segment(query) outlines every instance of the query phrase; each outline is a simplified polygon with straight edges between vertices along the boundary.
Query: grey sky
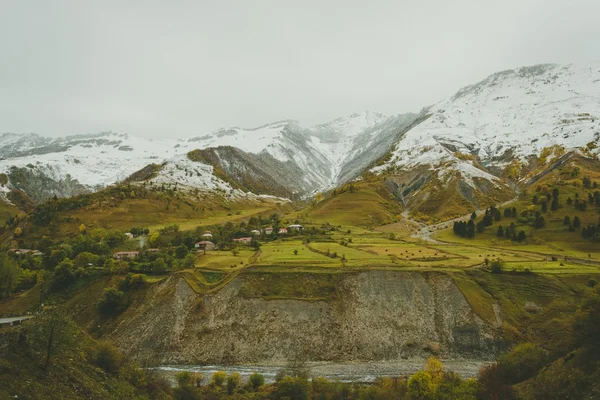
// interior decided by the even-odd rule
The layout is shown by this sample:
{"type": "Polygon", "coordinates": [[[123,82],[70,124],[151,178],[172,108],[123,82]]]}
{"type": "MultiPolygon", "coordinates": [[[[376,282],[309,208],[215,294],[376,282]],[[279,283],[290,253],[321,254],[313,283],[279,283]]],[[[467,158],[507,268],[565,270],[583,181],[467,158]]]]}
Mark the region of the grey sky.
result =
{"type": "Polygon", "coordinates": [[[354,1],[350,0],[290,1],[280,0],[200,1],[104,1],[0,0],[0,132],[34,132],[47,135],[79,134],[110,130],[151,137],[164,135],[185,137],[227,126],[251,127],[282,119],[296,119],[309,126],[366,109],[387,114],[417,111],[498,70],[546,62],[569,63],[600,59],[600,0],[468,0],[354,1]]]}

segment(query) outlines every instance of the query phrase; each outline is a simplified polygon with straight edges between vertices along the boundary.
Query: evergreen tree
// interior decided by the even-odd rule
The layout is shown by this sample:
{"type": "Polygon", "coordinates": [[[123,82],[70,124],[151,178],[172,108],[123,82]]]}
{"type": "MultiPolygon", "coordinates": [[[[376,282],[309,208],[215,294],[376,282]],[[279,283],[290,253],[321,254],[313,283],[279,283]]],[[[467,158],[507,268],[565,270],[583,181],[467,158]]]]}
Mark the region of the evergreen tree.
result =
{"type": "Polygon", "coordinates": [[[475,235],[475,225],[473,221],[473,219],[472,219],[470,220],[469,221],[467,225],[466,236],[466,237],[471,238],[473,238],[475,235]]]}
{"type": "Polygon", "coordinates": [[[497,237],[504,237],[504,230],[502,226],[500,225],[498,228],[497,233],[497,237]]]}
{"type": "Polygon", "coordinates": [[[543,216],[538,216],[540,217],[537,217],[534,224],[535,228],[539,229],[544,227],[545,225],[545,220],[543,216]]]}

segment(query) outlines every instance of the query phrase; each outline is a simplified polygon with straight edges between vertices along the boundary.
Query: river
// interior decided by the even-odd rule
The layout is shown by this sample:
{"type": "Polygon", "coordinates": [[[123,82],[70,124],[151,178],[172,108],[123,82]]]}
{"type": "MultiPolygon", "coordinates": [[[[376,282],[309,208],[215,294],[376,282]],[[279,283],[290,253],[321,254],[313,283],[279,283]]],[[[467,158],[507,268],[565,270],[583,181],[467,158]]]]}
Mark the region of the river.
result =
{"type": "MultiPolygon", "coordinates": [[[[361,363],[339,363],[317,362],[307,363],[307,367],[310,371],[310,375],[314,377],[323,377],[333,381],[371,383],[381,377],[389,377],[408,376],[423,369],[424,365],[424,360],[404,360],[400,361],[361,363]]],[[[185,371],[198,372],[204,374],[204,383],[208,383],[212,374],[218,371],[224,371],[228,373],[239,373],[245,381],[252,372],[257,372],[263,375],[267,383],[274,383],[277,372],[283,369],[286,365],[217,365],[195,366],[190,365],[160,366],[153,369],[173,380],[176,372],[185,371]]],[[[490,363],[485,361],[477,360],[449,360],[443,362],[445,369],[459,374],[464,378],[476,376],[481,367],[490,363]]]]}

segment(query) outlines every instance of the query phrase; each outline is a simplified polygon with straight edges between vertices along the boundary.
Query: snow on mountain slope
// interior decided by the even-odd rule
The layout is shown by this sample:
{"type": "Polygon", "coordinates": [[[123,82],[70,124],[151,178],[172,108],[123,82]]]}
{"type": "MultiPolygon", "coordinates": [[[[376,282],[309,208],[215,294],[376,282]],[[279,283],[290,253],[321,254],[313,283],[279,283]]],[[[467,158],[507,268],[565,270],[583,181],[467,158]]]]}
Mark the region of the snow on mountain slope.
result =
{"type": "MultiPolygon", "coordinates": [[[[35,199],[40,201],[53,195],[71,195],[86,190],[93,190],[121,181],[149,164],[169,160],[173,163],[180,162],[185,169],[185,157],[180,157],[195,149],[215,148],[225,146],[234,146],[245,152],[257,155],[265,161],[260,163],[262,181],[269,178],[268,164],[283,166],[277,171],[272,171],[271,176],[287,185],[290,192],[304,195],[336,185],[341,181],[340,172],[345,164],[368,148],[383,141],[389,146],[392,141],[388,139],[399,131],[395,124],[385,124],[391,120],[397,122],[399,117],[388,118],[376,113],[364,112],[306,129],[294,121],[282,121],[251,129],[232,128],[219,130],[209,134],[185,140],[166,139],[152,140],[112,132],[87,135],[78,135],[59,138],[48,138],[33,134],[16,134],[8,133],[0,135],[0,172],[8,174],[12,186],[26,191],[42,191],[35,199]],[[63,182],[81,186],[62,193],[59,188],[63,182]],[[41,183],[31,186],[24,183],[24,175],[35,178],[41,183]],[[37,188],[50,181],[57,182],[51,189],[37,188]],[[288,180],[281,171],[291,171],[288,180]],[[382,130],[386,131],[384,136],[379,135],[382,130]]],[[[381,155],[377,152],[361,155],[369,164],[381,155]]],[[[234,162],[244,162],[237,153],[233,160],[221,159],[222,166],[234,162]]],[[[350,174],[346,173],[343,179],[351,179],[363,171],[355,169],[350,174]]],[[[211,190],[203,181],[199,187],[211,190]]],[[[258,163],[254,162],[249,168],[256,170],[258,163]]],[[[399,118],[409,122],[411,116],[399,118]]],[[[218,152],[223,155],[234,154],[230,152],[218,152]]],[[[237,165],[236,172],[245,169],[237,165]]]]}
{"type": "MultiPolygon", "coordinates": [[[[300,197],[338,186],[355,178],[377,162],[381,165],[370,169],[375,172],[388,171],[397,174],[424,166],[437,173],[440,183],[458,175],[464,184],[476,190],[487,185],[478,181],[487,181],[497,188],[504,184],[494,174],[516,158],[527,164],[528,157],[554,145],[575,149],[600,140],[600,62],[586,65],[540,65],[495,73],[477,84],[460,89],[454,96],[426,109],[420,114],[401,114],[390,117],[366,111],[308,128],[290,120],[276,122],[252,129],[230,128],[185,140],[169,139],[152,140],[114,133],[47,138],[33,134],[0,134],[0,172],[8,175],[9,185],[35,194],[38,202],[53,195],[66,196],[119,182],[149,164],[161,164],[168,159],[170,165],[188,168],[186,154],[195,149],[221,149],[210,152],[210,168],[219,167],[219,173],[231,174],[238,186],[254,189],[258,192],[288,193],[300,197]],[[227,148],[236,147],[238,152],[227,148]]],[[[212,178],[202,176],[197,187],[214,190],[212,178]]],[[[590,144],[590,151],[598,155],[598,148],[590,144]]],[[[221,174],[220,181],[233,181],[221,174]]]]}
{"type": "Polygon", "coordinates": [[[281,121],[254,129],[233,128],[216,132],[212,134],[190,139],[189,142],[197,142],[199,148],[226,146],[234,146],[246,152],[258,154],[265,152],[281,162],[292,162],[305,172],[304,182],[313,187],[313,191],[328,189],[355,177],[363,171],[355,169],[340,175],[346,165],[361,155],[368,161],[363,167],[376,160],[382,155],[381,151],[364,153],[367,149],[384,142],[385,151],[389,151],[390,137],[395,137],[403,127],[408,125],[418,116],[414,114],[404,114],[392,117],[366,111],[309,128],[302,128],[297,121],[281,121]]]}
{"type": "Polygon", "coordinates": [[[175,140],[151,140],[134,137],[126,134],[108,133],[103,134],[74,136],[53,139],[29,136],[24,136],[19,140],[12,140],[10,145],[0,139],[0,154],[4,155],[0,163],[0,171],[10,174],[11,167],[26,168],[36,171],[56,180],[63,179],[68,176],[89,187],[103,186],[121,181],[132,173],[148,164],[162,160],[187,151],[185,143],[183,146],[175,140]]]}
{"type": "MultiPolygon", "coordinates": [[[[392,168],[396,170],[422,165],[454,164],[466,176],[481,176],[486,173],[472,163],[456,157],[456,152],[472,155],[484,166],[503,166],[515,159],[527,162],[526,157],[540,154],[543,149],[556,145],[571,149],[579,148],[600,139],[600,61],[592,64],[563,66],[551,64],[540,65],[499,72],[474,85],[463,88],[453,96],[425,110],[430,117],[400,138],[389,161],[383,165],[372,169],[376,172],[392,168]]],[[[491,176],[485,178],[493,180],[491,176]]]]}

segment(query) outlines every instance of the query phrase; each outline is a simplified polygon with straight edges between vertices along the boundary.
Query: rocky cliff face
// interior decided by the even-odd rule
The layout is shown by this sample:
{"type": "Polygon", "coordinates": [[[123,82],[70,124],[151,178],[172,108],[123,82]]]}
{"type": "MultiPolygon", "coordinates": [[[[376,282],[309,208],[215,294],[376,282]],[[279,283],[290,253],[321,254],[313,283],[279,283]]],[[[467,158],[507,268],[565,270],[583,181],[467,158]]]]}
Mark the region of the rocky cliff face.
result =
{"type": "Polygon", "coordinates": [[[424,357],[434,354],[449,358],[489,359],[498,350],[493,328],[475,314],[450,276],[434,273],[372,271],[343,275],[338,283],[336,295],[329,300],[313,301],[294,299],[272,299],[244,296],[249,273],[240,275],[219,291],[210,295],[198,296],[181,276],[174,276],[152,288],[140,307],[131,307],[123,316],[123,321],[111,335],[119,346],[138,361],[154,364],[179,364],[284,362],[301,352],[311,361],[358,361],[395,360],[424,357]]]}

